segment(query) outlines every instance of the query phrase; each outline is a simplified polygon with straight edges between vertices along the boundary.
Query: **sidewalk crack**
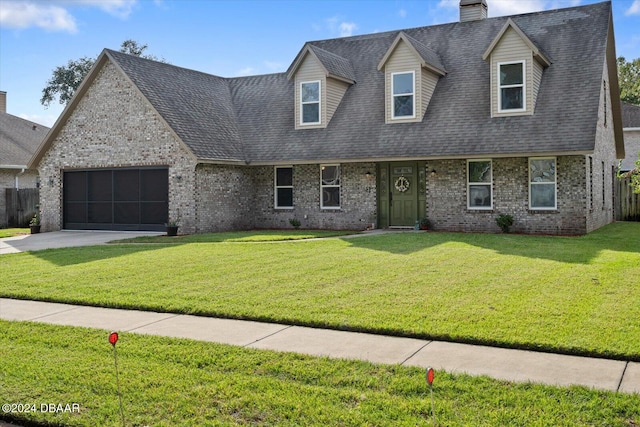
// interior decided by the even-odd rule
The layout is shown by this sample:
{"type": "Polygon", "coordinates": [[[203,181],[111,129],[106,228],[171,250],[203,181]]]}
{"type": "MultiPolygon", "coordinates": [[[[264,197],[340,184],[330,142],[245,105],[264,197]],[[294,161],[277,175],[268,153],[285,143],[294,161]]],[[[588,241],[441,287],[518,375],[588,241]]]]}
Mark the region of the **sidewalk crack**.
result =
{"type": "Polygon", "coordinates": [[[434,341],[428,341],[409,356],[403,361],[399,364],[401,365],[405,365],[404,364],[427,346],[433,342],[434,341]]]}
{"type": "Polygon", "coordinates": [[[616,392],[619,392],[628,366],[629,365],[629,361],[626,361],[625,366],[624,368],[617,387],[616,392]]]}
{"type": "Polygon", "coordinates": [[[295,325],[287,325],[287,326],[272,333],[255,340],[252,342],[244,345],[241,347],[245,348],[256,343],[273,336],[294,326],[295,325]]]}
{"type": "Polygon", "coordinates": [[[154,324],[167,320],[175,318],[179,316],[183,316],[180,314],[174,314],[174,315],[160,319],[141,325],[135,327],[127,330],[124,332],[132,332],[138,329],[154,324]]]}

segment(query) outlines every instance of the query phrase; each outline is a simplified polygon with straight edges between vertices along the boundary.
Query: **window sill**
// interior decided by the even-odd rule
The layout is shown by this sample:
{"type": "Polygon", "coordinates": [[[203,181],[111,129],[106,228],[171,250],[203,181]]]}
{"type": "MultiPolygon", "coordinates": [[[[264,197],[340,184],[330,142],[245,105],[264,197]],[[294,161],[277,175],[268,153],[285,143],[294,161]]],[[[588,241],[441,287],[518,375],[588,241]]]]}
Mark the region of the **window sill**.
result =
{"type": "Polygon", "coordinates": [[[491,214],[495,213],[495,210],[492,208],[485,209],[475,208],[469,208],[468,206],[467,211],[467,213],[476,213],[480,214],[484,213],[487,214],[491,214]]]}
{"type": "Polygon", "coordinates": [[[559,212],[560,211],[556,208],[552,209],[533,209],[529,208],[528,211],[529,214],[558,214],[559,212]]]}

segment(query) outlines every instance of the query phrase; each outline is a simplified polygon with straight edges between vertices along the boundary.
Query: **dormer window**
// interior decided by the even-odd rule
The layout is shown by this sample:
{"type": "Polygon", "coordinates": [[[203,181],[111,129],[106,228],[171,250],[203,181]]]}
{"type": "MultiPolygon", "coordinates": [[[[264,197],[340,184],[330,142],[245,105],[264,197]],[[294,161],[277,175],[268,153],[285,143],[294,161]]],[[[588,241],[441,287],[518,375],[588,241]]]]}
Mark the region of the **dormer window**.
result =
{"type": "Polygon", "coordinates": [[[415,117],[415,86],[414,71],[401,73],[392,73],[392,118],[411,118],[415,117]]]}
{"type": "Polygon", "coordinates": [[[498,63],[499,86],[498,90],[499,112],[504,112],[525,111],[525,61],[517,61],[519,62],[502,63],[498,63]]]}
{"type": "Polygon", "coordinates": [[[300,87],[301,103],[300,107],[301,111],[300,117],[301,119],[301,125],[320,124],[320,104],[321,100],[320,81],[314,81],[312,82],[302,82],[300,87]]]}
{"type": "Polygon", "coordinates": [[[490,90],[491,94],[490,107],[491,117],[500,117],[534,115],[536,107],[536,101],[543,77],[544,69],[550,66],[551,62],[532,40],[509,18],[485,51],[482,58],[490,64],[490,90]]]}

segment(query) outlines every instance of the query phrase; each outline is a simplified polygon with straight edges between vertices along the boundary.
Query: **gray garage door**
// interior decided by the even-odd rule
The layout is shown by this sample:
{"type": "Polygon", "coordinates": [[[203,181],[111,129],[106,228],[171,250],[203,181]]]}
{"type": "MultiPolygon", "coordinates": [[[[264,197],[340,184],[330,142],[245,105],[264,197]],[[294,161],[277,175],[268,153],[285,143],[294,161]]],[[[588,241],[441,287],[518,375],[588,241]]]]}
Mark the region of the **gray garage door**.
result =
{"type": "Polygon", "coordinates": [[[63,178],[63,223],[65,229],[163,231],[168,218],[168,168],[119,168],[115,169],[81,170],[65,171],[63,178]]]}

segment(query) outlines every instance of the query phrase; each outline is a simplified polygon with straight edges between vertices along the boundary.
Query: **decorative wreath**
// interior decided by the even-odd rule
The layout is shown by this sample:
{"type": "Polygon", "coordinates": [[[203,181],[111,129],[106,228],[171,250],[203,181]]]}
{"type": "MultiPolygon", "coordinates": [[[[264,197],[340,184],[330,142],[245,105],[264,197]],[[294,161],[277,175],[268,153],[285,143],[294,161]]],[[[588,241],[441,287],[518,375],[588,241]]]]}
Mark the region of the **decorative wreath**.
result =
{"type": "Polygon", "coordinates": [[[403,176],[400,176],[395,182],[395,189],[399,191],[400,192],[404,192],[408,190],[410,185],[409,181],[403,176]]]}

